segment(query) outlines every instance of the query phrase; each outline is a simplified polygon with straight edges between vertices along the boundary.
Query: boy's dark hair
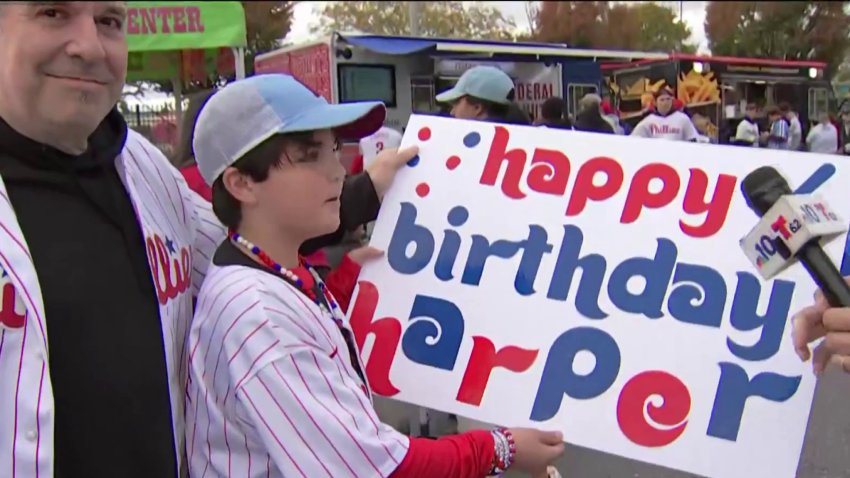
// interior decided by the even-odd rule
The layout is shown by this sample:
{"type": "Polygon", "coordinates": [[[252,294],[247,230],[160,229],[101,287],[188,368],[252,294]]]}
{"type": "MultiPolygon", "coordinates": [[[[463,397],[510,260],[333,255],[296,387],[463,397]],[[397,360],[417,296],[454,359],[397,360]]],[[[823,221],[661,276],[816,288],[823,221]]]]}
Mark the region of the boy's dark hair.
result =
{"type": "Polygon", "coordinates": [[[791,112],[791,108],[788,102],[780,102],[778,106],[780,112],[785,113],[791,112]]]}
{"type": "Polygon", "coordinates": [[[771,106],[767,108],[765,112],[767,116],[781,115],[781,109],[776,106],[771,106]]]}
{"type": "MultiPolygon", "coordinates": [[[[314,140],[314,132],[309,132],[274,135],[251,150],[231,165],[241,173],[249,177],[256,182],[262,182],[268,179],[271,169],[280,167],[285,159],[283,155],[285,148],[291,144],[297,144],[306,148],[320,144],[314,140]]],[[[212,186],[212,207],[215,214],[223,225],[231,229],[237,229],[241,222],[241,203],[233,197],[223,184],[223,173],[214,182],[212,186]]],[[[295,162],[302,158],[291,158],[295,162]]]]}

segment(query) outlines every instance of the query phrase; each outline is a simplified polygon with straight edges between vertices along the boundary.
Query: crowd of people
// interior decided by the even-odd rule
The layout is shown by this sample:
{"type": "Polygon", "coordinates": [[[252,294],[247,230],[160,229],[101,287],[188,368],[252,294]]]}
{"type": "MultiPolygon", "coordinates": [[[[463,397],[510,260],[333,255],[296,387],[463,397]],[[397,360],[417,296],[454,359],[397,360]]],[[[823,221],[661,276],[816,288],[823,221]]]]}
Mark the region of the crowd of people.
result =
{"type": "MultiPolygon", "coordinates": [[[[116,107],[127,75],[126,4],[111,2],[11,2],[0,6],[0,63],[11,66],[0,71],[0,258],[4,299],[0,311],[0,475],[18,478],[69,477],[288,476],[482,477],[516,469],[536,477],[557,474],[548,467],[564,450],[562,433],[522,428],[488,427],[433,439],[405,436],[379,419],[344,312],[360,265],[372,251],[357,259],[353,251],[324,277],[339,271],[339,281],[325,281],[310,261],[315,253],[340,244],[345,235],[373,221],[397,171],[417,154],[417,148],[383,149],[361,173],[347,177],[339,159],[339,141],[367,139],[381,129],[387,109],[379,102],[330,105],[289,75],[260,75],[229,84],[200,101],[189,128],[182,176],[148,140],[130,129],[116,107]]],[[[821,296],[795,320],[795,346],[802,359],[809,359],[808,342],[827,336],[812,354],[817,371],[833,360],[850,372],[850,310],[829,308],[821,296]]],[[[512,106],[513,84],[489,72],[470,72],[437,100],[451,103],[454,117],[487,121],[511,121],[522,112],[512,106]]]]}

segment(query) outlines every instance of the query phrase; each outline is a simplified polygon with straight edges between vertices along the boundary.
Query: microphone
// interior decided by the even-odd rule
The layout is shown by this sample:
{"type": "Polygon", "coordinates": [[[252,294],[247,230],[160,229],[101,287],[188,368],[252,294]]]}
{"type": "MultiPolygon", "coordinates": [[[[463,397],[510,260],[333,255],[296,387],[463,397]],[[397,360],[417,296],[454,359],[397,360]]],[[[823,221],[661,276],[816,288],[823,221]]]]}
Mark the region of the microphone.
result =
{"type": "Polygon", "coordinates": [[[827,204],[818,194],[794,194],[784,177],[774,167],[764,166],[753,171],[743,179],[741,187],[748,205],[761,219],[753,229],[740,240],[741,247],[764,279],[773,278],[795,262],[799,260],[822,291],[831,307],[850,307],[850,288],[822,247],[837,238],[842,237],[847,230],[846,224],[827,204]]]}

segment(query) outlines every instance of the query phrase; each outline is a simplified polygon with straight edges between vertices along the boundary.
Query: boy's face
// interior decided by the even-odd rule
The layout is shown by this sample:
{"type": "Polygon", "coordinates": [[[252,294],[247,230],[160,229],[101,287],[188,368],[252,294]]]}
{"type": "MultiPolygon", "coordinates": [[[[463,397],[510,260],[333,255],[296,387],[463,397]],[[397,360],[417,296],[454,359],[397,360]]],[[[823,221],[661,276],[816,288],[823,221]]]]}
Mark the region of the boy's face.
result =
{"type": "Polygon", "coordinates": [[[340,199],[345,170],[340,162],[338,143],[331,130],[321,130],[314,133],[314,144],[308,145],[293,143],[287,145],[279,167],[272,167],[267,180],[253,185],[254,208],[258,219],[275,228],[285,237],[305,240],[335,231],[339,227],[340,199]]]}

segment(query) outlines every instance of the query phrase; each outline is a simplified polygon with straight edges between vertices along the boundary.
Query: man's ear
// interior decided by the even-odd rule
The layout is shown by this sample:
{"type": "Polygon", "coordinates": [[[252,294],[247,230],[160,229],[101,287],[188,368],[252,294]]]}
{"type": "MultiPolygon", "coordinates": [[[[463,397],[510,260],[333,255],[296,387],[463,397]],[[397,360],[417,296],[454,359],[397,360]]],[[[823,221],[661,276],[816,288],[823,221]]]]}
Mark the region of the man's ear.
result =
{"type": "Polygon", "coordinates": [[[228,167],[222,174],[222,184],[232,197],[244,204],[252,204],[256,202],[256,183],[248,176],[239,172],[236,168],[228,167]]]}

